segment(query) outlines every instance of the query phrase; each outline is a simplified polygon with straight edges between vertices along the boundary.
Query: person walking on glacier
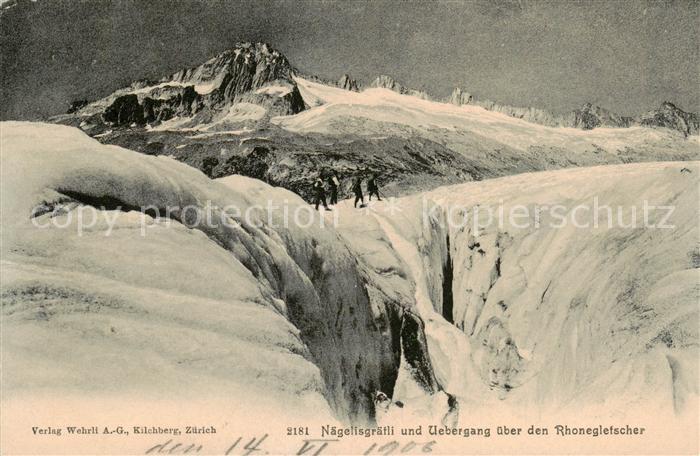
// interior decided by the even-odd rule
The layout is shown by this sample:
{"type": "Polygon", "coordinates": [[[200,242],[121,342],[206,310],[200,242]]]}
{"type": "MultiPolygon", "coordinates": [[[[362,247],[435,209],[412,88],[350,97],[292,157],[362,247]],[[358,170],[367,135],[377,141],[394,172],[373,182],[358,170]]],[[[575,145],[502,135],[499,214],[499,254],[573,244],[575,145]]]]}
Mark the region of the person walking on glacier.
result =
{"type": "Polygon", "coordinates": [[[367,183],[367,190],[369,195],[369,199],[371,202],[372,194],[376,196],[378,201],[381,201],[378,188],[376,181],[377,175],[376,173],[372,173],[367,183]]]}
{"type": "Polygon", "coordinates": [[[328,179],[328,182],[331,194],[330,199],[329,205],[337,205],[338,190],[340,183],[337,172],[333,171],[331,175],[328,179]]]}
{"type": "Polygon", "coordinates": [[[324,183],[320,176],[316,180],[313,186],[314,194],[314,199],[315,209],[318,210],[319,205],[321,202],[326,210],[330,210],[326,202],[324,183]]]}
{"type": "Polygon", "coordinates": [[[353,185],[352,189],[355,195],[354,207],[356,208],[359,201],[361,203],[360,207],[364,207],[364,199],[362,189],[362,179],[360,175],[357,175],[353,181],[353,185]]]}

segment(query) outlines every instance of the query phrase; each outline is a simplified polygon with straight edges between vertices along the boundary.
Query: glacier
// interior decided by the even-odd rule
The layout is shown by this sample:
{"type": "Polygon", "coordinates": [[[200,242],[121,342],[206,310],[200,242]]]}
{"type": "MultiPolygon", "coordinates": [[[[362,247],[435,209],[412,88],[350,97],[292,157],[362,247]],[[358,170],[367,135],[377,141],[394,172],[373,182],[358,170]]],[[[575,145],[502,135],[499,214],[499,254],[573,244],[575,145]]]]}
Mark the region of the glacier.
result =
{"type": "MultiPolygon", "coordinates": [[[[199,171],[165,156],[152,157],[95,141],[77,129],[58,125],[3,121],[1,146],[2,308],[3,403],[11,405],[38,394],[81,395],[110,398],[140,394],[151,398],[206,397],[228,404],[245,404],[278,417],[347,423],[391,423],[407,419],[468,424],[474,417],[505,413],[520,417],[578,413],[620,419],[642,412],[697,425],[698,387],[698,312],[700,252],[697,214],[700,162],[667,162],[615,165],[531,173],[440,188],[390,201],[374,202],[361,212],[344,200],[330,212],[310,212],[310,226],[284,225],[281,216],[230,217],[223,209],[263,207],[270,201],[294,209],[309,207],[298,195],[240,175],[211,180],[199,171]],[[596,197],[605,205],[622,208],[625,221],[645,201],[675,208],[668,221],[675,228],[539,227],[453,225],[449,218],[485,206],[584,205],[596,197]],[[226,226],[205,226],[192,221],[209,210],[232,221],[226,226]],[[78,227],[78,214],[85,207],[97,208],[98,217],[89,227],[78,227]],[[191,207],[195,212],[175,210],[162,219],[138,208],[191,207]],[[386,393],[390,403],[377,405],[377,392],[386,393]]],[[[293,117],[313,116],[323,105],[293,117]]],[[[657,212],[650,222],[661,223],[657,212]]]]}

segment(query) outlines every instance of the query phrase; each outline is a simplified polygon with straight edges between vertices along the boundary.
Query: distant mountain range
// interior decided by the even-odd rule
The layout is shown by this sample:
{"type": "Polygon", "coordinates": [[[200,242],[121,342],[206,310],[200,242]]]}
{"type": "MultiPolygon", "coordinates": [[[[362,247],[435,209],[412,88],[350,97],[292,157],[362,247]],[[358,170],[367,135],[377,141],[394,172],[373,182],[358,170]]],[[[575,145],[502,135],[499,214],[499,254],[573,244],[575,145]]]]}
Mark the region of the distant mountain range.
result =
{"type": "MultiPolygon", "coordinates": [[[[194,123],[208,121],[217,113],[236,103],[246,102],[261,106],[273,115],[295,114],[305,109],[304,102],[300,95],[293,77],[300,74],[281,53],[265,43],[242,43],[196,67],[185,69],[156,81],[146,80],[137,81],[96,102],[77,101],[69,108],[70,113],[101,113],[105,121],[118,126],[135,124],[142,125],[165,121],[177,117],[198,115],[194,123]]],[[[385,88],[403,94],[427,100],[447,102],[457,105],[474,105],[533,123],[557,127],[573,127],[587,130],[599,127],[625,128],[636,125],[674,129],[686,135],[698,134],[700,122],[697,114],[683,111],[670,102],[664,102],[658,109],[633,117],[624,117],[599,106],[588,103],[566,115],[555,115],[539,108],[507,106],[486,100],[478,100],[462,88],[455,88],[450,97],[443,100],[434,98],[424,91],[406,87],[387,75],[380,75],[370,84],[369,88],[385,88]]],[[[361,86],[346,73],[335,83],[311,76],[309,79],[358,92],[361,86]]]]}
{"type": "Polygon", "coordinates": [[[499,104],[488,100],[477,100],[468,92],[460,88],[455,88],[450,97],[444,100],[436,100],[423,91],[406,88],[389,76],[382,75],[372,82],[371,87],[381,87],[390,89],[402,94],[412,95],[424,99],[447,102],[460,106],[469,104],[479,106],[488,110],[501,113],[530,122],[553,127],[568,127],[588,130],[599,127],[625,128],[633,126],[663,127],[679,131],[685,135],[691,135],[698,134],[700,127],[700,121],[697,114],[683,111],[670,102],[663,102],[659,108],[634,117],[628,117],[622,116],[601,107],[586,103],[581,107],[565,115],[556,115],[542,109],[531,107],[517,107],[499,104]]]}
{"type": "Polygon", "coordinates": [[[436,99],[424,91],[408,88],[387,75],[380,75],[365,88],[347,73],[334,82],[301,72],[281,53],[265,43],[241,43],[206,62],[156,80],[139,80],[98,100],[74,101],[67,114],[50,119],[54,122],[76,126],[102,142],[120,145],[149,154],[167,155],[195,166],[213,178],[240,173],[285,187],[307,197],[313,176],[333,170],[347,176],[370,171],[380,173],[382,184],[396,194],[447,184],[544,169],[640,161],[697,159],[698,116],[665,102],[656,110],[634,117],[624,117],[590,104],[561,117],[536,108],[519,108],[476,99],[465,90],[457,87],[448,99],[436,99]]]}

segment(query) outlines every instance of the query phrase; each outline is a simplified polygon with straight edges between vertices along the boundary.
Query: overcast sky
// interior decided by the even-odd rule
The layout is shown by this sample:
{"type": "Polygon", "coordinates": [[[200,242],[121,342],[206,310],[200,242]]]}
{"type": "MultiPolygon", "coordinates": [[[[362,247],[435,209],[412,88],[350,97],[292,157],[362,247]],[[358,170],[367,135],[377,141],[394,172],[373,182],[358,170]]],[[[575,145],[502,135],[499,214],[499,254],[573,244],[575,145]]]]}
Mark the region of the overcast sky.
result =
{"type": "Polygon", "coordinates": [[[388,74],[407,86],[425,90],[436,96],[446,96],[458,85],[480,98],[513,105],[542,107],[556,112],[568,111],[590,101],[623,114],[634,114],[653,109],[666,99],[687,110],[699,110],[699,1],[592,1],[580,2],[511,0],[402,3],[380,2],[291,2],[145,1],[1,0],[3,7],[0,19],[2,91],[0,115],[3,119],[35,118],[64,112],[71,100],[103,96],[135,79],[160,77],[184,67],[194,66],[240,41],[267,41],[286,55],[300,70],[337,80],[345,71],[364,83],[381,74],[388,74]]]}

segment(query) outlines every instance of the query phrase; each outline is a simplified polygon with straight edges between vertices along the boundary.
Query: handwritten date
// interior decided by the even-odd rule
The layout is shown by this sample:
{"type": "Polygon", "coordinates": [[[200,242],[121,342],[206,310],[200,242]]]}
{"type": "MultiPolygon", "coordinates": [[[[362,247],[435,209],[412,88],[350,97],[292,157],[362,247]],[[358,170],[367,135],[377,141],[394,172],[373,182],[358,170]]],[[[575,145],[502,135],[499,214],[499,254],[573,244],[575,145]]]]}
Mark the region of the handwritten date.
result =
{"type": "MultiPolygon", "coordinates": [[[[368,447],[360,454],[367,455],[394,455],[428,453],[432,453],[436,440],[421,443],[412,441],[406,442],[399,442],[395,440],[383,443],[370,442],[368,447]]],[[[242,456],[270,454],[263,446],[269,434],[265,434],[261,437],[244,438],[239,436],[222,454],[242,456]]],[[[195,443],[186,444],[174,441],[170,439],[163,443],[155,445],[147,449],[145,454],[169,454],[173,455],[186,454],[212,453],[208,450],[204,451],[203,445],[195,443]]],[[[339,439],[303,439],[299,447],[289,454],[319,456],[327,453],[333,445],[338,443],[339,439]]],[[[280,452],[277,448],[275,453],[280,452]]]]}

